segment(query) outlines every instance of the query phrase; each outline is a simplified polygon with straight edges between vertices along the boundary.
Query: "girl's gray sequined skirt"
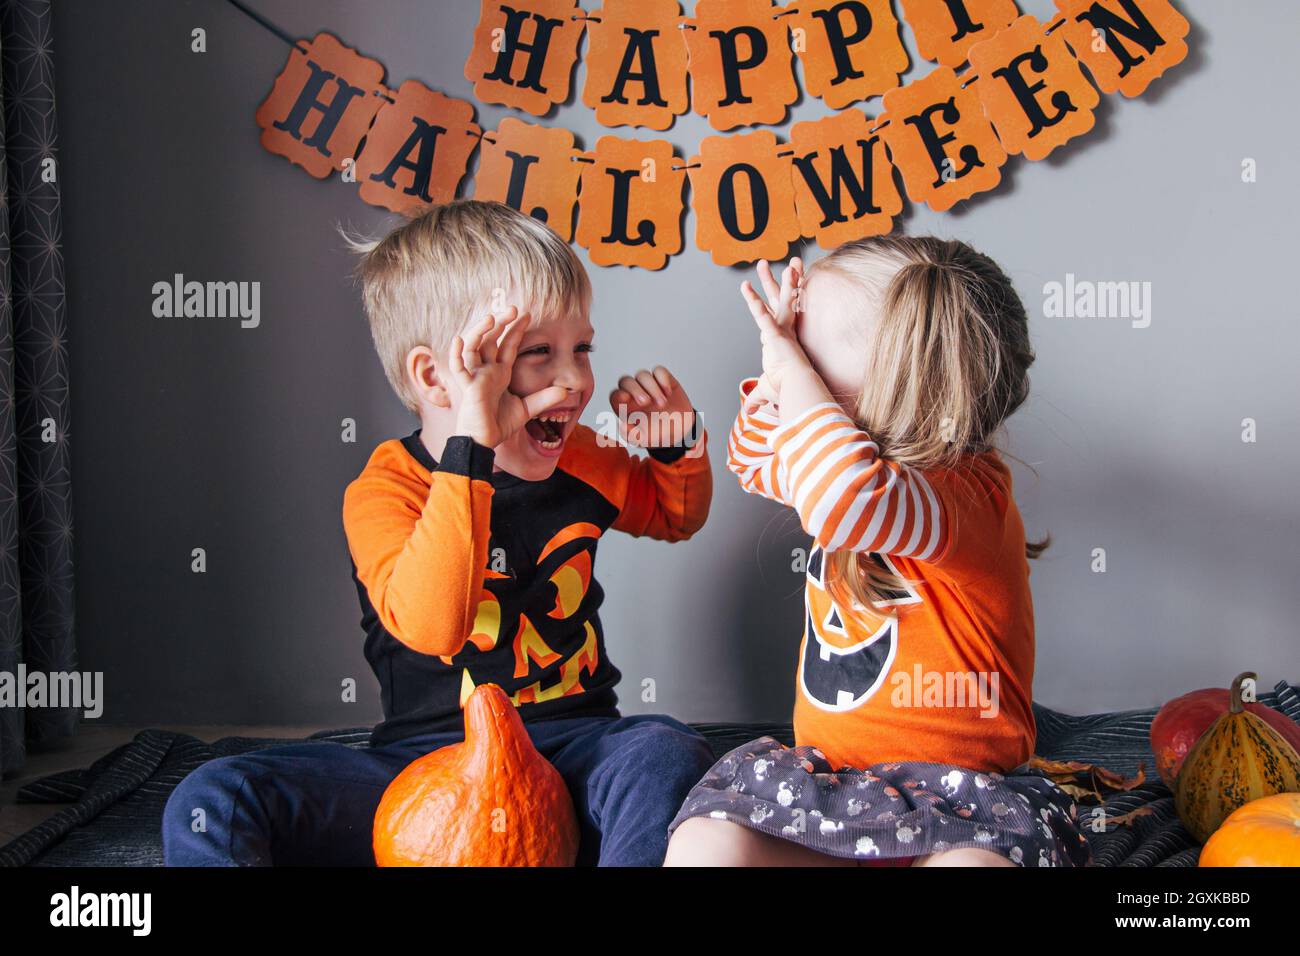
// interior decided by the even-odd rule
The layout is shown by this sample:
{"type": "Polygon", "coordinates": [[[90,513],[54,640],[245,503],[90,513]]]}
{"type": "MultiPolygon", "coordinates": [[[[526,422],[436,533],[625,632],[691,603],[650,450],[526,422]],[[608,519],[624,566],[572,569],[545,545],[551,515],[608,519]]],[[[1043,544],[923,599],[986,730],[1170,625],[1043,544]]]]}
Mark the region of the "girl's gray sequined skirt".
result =
{"type": "Polygon", "coordinates": [[[864,769],[846,768],[835,771],[818,749],[809,746],[786,747],[771,737],[763,737],[734,749],[722,758],[691,791],[670,827],[670,833],[691,816],[725,819],[833,856],[868,862],[916,857],[962,847],[977,847],[999,853],[1020,866],[1085,866],[1091,862],[1091,851],[1081,831],[1075,801],[1049,779],[1024,765],[1007,774],[974,771],[949,764],[909,761],[876,764],[864,769]]]}

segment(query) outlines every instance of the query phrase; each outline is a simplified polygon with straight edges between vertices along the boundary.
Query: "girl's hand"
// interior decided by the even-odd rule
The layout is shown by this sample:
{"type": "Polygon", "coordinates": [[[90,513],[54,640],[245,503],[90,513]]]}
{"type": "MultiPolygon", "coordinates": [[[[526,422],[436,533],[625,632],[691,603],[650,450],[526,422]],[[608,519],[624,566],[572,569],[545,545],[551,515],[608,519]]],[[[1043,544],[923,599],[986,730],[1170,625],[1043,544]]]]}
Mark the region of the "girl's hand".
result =
{"type": "Polygon", "coordinates": [[[469,436],[480,445],[495,447],[513,436],[528,420],[564,400],[568,393],[564,387],[552,386],[526,396],[518,396],[508,390],[519,345],[529,324],[529,315],[518,315],[516,307],[511,306],[504,313],[487,315],[463,334],[453,338],[448,351],[448,367],[451,378],[459,390],[459,403],[456,434],[469,436]]]}
{"type": "Polygon", "coordinates": [[[751,415],[758,411],[766,406],[774,413],[779,413],[778,393],[771,385],[765,373],[759,377],[756,383],[746,396],[744,407],[745,413],[751,415]]]}
{"type": "Polygon", "coordinates": [[[812,368],[796,336],[795,327],[798,309],[799,286],[804,275],[801,258],[792,258],[778,285],[767,260],[760,260],[757,271],[768,301],[761,298],[747,279],[742,285],[741,292],[759,329],[763,348],[762,357],[764,377],[772,390],[779,396],[783,374],[792,369],[812,368]]]}
{"type": "Polygon", "coordinates": [[[679,444],[694,430],[694,406],[670,370],[658,365],[653,371],[642,370],[632,375],[624,375],[610,395],[610,403],[618,418],[620,434],[625,442],[641,447],[671,447],[679,444]]]}

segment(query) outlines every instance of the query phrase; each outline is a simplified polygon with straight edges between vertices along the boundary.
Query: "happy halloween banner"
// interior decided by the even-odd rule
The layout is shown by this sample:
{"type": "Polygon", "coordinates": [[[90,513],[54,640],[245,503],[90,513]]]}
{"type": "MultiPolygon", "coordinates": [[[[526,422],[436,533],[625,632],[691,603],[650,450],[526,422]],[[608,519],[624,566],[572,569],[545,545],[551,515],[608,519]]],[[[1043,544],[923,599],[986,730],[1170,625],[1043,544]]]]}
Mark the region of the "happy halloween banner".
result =
{"type": "Polygon", "coordinates": [[[840,113],[792,126],[788,143],[765,130],[706,137],[688,160],[669,141],[602,136],[591,151],[579,150],[572,132],[508,118],[488,132],[475,123],[475,106],[407,79],[395,91],[384,86],[385,67],[323,32],[297,44],[256,115],[263,146],[321,179],[340,172],[366,202],[405,215],[456,197],[474,151],[481,149],[473,196],[507,203],[547,223],[563,238],[587,248],[592,263],[660,269],[683,248],[682,216],[689,179],[696,243],[720,265],[784,258],[793,242],[806,237],[826,248],[889,230],[903,208],[895,170],[911,200],[939,211],[996,186],[1010,154],[1037,160],[1092,128],[1100,91],[1134,97],[1187,54],[1188,21],[1166,0],[1054,0],[1059,16],[1047,23],[1020,13],[1013,0],[898,0],[921,56],[938,64],[923,77],[901,86],[910,64],[890,0],[797,0],[781,8],[766,0],[699,0],[694,18],[683,17],[677,0],[605,0],[599,10],[584,12],[574,0],[484,0],[464,72],[479,100],[543,117],[568,99],[582,33],[590,34],[582,99],[602,125],[666,130],[690,108],[721,132],[745,126],[782,124],[799,95],[794,60],[802,67],[804,89],[840,113]],[[874,118],[851,104],[878,96],[883,108],[874,118]]]}

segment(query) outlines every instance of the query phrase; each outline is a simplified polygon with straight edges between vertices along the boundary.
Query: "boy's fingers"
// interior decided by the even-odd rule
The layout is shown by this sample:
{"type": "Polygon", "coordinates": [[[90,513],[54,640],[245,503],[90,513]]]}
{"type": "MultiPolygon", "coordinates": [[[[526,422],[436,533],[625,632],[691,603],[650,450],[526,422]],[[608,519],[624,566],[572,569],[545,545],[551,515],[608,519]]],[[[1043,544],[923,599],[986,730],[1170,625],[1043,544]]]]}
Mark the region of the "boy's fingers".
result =
{"type": "Polygon", "coordinates": [[[522,400],[526,415],[526,420],[535,417],[565,399],[568,395],[568,390],[561,386],[551,386],[525,396],[522,400]]]}
{"type": "Polygon", "coordinates": [[[461,380],[468,374],[462,358],[462,353],[463,343],[460,336],[454,336],[450,346],[448,354],[449,365],[454,377],[461,380]]]}
{"type": "Polygon", "coordinates": [[[654,377],[661,387],[665,395],[670,395],[679,388],[679,383],[668,369],[662,366],[656,366],[653,372],[654,377]]]}
{"type": "Polygon", "coordinates": [[[521,317],[508,326],[502,336],[498,354],[499,363],[513,365],[517,357],[520,344],[527,326],[527,320],[521,317]]]}
{"type": "Polygon", "coordinates": [[[645,369],[636,374],[637,381],[656,404],[663,406],[667,404],[667,398],[652,372],[645,369]]]}
{"type": "Polygon", "coordinates": [[[618,381],[618,387],[627,392],[631,397],[634,403],[644,405],[649,403],[649,397],[645,390],[637,381],[633,376],[625,375],[618,381]]]}

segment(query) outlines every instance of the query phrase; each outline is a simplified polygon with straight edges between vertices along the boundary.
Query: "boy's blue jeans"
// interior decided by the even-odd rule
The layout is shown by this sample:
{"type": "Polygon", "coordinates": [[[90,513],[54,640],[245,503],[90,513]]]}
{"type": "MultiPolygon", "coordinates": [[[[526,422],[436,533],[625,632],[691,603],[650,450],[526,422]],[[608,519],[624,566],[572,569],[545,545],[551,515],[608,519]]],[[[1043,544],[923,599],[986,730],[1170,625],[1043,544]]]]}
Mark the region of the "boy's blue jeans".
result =
{"type": "MultiPolygon", "coordinates": [[[[412,761],[437,748],[461,741],[464,733],[458,730],[408,738],[376,749],[357,749],[331,742],[307,742],[213,760],[197,768],[182,781],[168,800],[163,817],[163,855],[168,866],[243,866],[276,865],[373,866],[372,820],[381,797],[391,780],[412,761]]],[[[667,829],[688,792],[715,762],[708,744],[694,729],[663,715],[588,717],[531,722],[524,725],[539,752],[555,766],[570,789],[582,832],[578,865],[660,866],[666,853],[667,829]]]]}

